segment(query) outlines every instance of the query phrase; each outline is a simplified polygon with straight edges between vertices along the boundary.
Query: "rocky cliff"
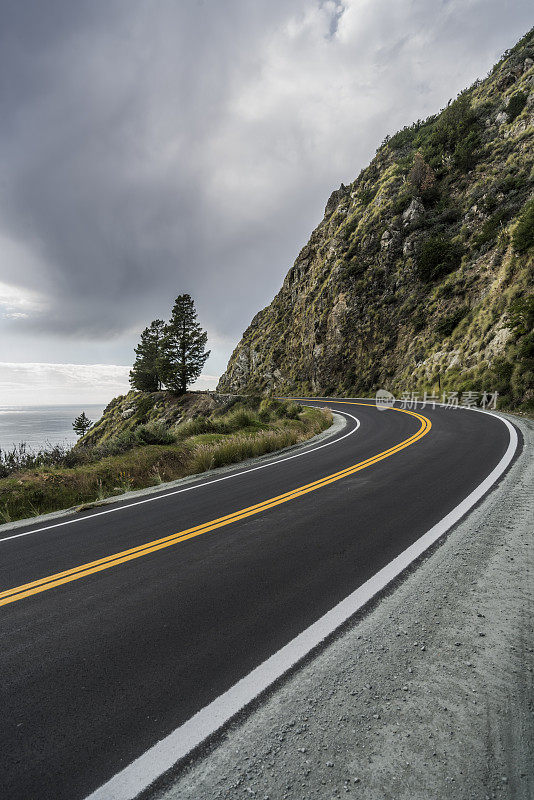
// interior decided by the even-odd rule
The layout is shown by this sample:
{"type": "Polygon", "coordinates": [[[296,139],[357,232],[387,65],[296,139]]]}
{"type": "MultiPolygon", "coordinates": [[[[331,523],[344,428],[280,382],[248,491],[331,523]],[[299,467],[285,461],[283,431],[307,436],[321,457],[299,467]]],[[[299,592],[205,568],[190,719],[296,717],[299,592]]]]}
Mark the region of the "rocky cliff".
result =
{"type": "Polygon", "coordinates": [[[532,194],[534,138],[534,31],[530,32],[496,65],[486,79],[477,82],[435,116],[406,128],[382,142],[373,160],[352,183],[333,192],[326,206],[324,217],[300,253],[273,302],[255,316],[232,356],[217,389],[224,392],[259,392],[358,395],[385,388],[397,393],[404,390],[499,391],[503,405],[528,409],[534,406],[534,302],[532,291],[534,228],[534,202],[532,194]]]}

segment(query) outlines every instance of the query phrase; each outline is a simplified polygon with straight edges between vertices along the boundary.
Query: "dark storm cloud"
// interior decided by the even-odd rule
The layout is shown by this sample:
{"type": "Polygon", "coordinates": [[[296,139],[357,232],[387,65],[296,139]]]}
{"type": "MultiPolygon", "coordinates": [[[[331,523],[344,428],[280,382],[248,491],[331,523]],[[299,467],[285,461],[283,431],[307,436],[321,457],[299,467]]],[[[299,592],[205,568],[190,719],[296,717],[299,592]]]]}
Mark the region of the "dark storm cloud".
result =
{"type": "Polygon", "coordinates": [[[528,3],[358,0],[319,3],[309,0],[141,1],[31,2],[1,2],[0,57],[0,284],[10,287],[9,325],[62,336],[103,339],[141,327],[156,315],[166,314],[175,294],[187,290],[196,297],[203,323],[222,339],[235,340],[260,306],[269,300],[321,213],[331,188],[354,177],[386,133],[436,110],[454,93],[483,72],[528,27],[528,3]],[[20,292],[20,309],[12,298],[13,286],[20,292]]]}

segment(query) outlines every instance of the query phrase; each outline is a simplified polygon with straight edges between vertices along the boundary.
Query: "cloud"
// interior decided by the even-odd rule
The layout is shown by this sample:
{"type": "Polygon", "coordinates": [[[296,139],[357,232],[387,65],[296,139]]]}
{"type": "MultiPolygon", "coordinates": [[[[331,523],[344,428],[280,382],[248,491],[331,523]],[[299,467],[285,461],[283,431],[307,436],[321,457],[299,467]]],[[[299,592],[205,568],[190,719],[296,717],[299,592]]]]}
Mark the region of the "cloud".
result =
{"type": "MultiPolygon", "coordinates": [[[[0,362],[0,405],[36,405],[59,404],[73,402],[106,403],[118,394],[125,394],[130,388],[128,379],[130,367],[110,364],[84,364],[30,363],[0,362]]],[[[202,374],[192,387],[194,389],[214,389],[218,380],[217,376],[202,374]]]]}
{"type": "Polygon", "coordinates": [[[90,365],[84,364],[23,363],[0,362],[0,405],[42,405],[74,402],[107,403],[113,396],[127,392],[129,388],[128,379],[129,367],[105,364],[90,365]]]}
{"type": "Polygon", "coordinates": [[[0,136],[0,280],[12,294],[0,296],[5,313],[0,328],[7,334],[26,337],[28,361],[42,337],[55,338],[57,359],[68,342],[112,343],[122,336],[131,351],[139,330],[155,317],[167,317],[175,295],[190,291],[212,339],[221,343],[216,371],[256,311],[271,299],[298,251],[321,216],[329,192],[343,181],[351,181],[373,154],[384,135],[433,112],[490,66],[529,26],[530,5],[520,0],[512,5],[491,0],[347,0],[343,2],[299,0],[229,0],[224,3],[162,0],[154,5],[135,0],[42,3],[24,0],[4,6],[0,40],[1,93],[3,120],[0,136]],[[19,291],[20,303],[13,300],[13,286],[19,291]]]}
{"type": "Polygon", "coordinates": [[[10,318],[14,319],[21,318],[27,318],[41,309],[42,305],[37,294],[31,290],[27,290],[8,285],[0,282],[0,315],[6,318],[10,318]]]}

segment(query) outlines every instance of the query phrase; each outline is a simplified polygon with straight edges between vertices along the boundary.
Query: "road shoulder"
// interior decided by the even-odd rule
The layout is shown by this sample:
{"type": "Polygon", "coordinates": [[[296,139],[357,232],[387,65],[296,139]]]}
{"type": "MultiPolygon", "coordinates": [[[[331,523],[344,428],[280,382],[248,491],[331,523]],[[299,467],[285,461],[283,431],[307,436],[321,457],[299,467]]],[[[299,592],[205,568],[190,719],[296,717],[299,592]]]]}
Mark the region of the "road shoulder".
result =
{"type": "Polygon", "coordinates": [[[362,618],[290,678],[242,722],[234,724],[211,752],[182,772],[166,788],[150,795],[161,800],[209,800],[253,796],[270,800],[346,796],[369,800],[429,798],[529,798],[534,795],[534,735],[532,707],[533,657],[532,531],[534,526],[534,421],[508,417],[523,432],[524,448],[498,486],[402,582],[362,618]]]}

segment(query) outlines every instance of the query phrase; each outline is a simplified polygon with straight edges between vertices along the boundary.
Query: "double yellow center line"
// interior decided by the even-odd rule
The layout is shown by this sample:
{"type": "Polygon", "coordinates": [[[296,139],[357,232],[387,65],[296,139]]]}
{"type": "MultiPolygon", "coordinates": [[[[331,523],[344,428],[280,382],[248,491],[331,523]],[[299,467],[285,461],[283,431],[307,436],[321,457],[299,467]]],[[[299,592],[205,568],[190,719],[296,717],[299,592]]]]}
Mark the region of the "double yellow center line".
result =
{"type": "MultiPolygon", "coordinates": [[[[422,425],[415,434],[391,448],[345,469],[262,502],[205,523],[112,555],[0,592],[0,606],[9,604],[30,596],[85,577],[157,551],[241,520],[302,496],[355,473],[396,453],[416,442],[428,433],[432,423],[425,417],[411,411],[400,409],[390,409],[408,414],[418,419],[422,425]]],[[[346,402],[342,404],[371,406],[374,404],[346,402]]]]}

